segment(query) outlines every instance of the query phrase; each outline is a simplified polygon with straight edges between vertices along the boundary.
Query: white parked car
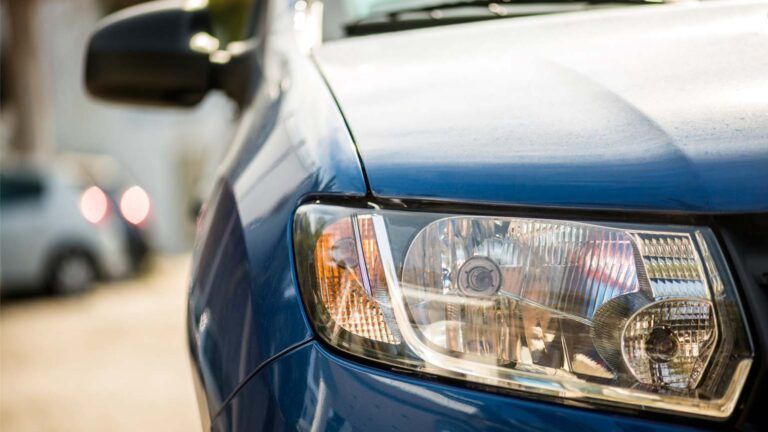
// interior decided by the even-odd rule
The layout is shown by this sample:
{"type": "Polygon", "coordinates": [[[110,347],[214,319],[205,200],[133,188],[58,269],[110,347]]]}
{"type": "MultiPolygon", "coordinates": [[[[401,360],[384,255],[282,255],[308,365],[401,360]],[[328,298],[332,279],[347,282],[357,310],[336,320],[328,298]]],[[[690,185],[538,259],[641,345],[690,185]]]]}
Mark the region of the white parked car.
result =
{"type": "Polygon", "coordinates": [[[85,180],[75,170],[61,165],[16,168],[0,172],[0,286],[3,292],[46,288],[53,292],[67,294],[87,290],[97,278],[110,278],[125,275],[129,268],[126,233],[110,199],[101,189],[85,180]]]}

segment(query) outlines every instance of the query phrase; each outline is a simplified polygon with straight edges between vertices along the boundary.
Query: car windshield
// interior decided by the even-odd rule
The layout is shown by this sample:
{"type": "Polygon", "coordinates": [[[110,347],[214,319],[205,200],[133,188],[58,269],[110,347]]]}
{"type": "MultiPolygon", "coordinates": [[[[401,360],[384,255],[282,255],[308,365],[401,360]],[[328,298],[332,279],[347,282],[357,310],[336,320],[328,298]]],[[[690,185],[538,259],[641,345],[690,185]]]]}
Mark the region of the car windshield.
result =
{"type": "Polygon", "coordinates": [[[323,5],[323,39],[330,40],[352,36],[356,36],[475,21],[577,11],[598,8],[655,4],[663,3],[665,0],[595,0],[584,1],[576,0],[415,0],[324,0],[323,5]]]}

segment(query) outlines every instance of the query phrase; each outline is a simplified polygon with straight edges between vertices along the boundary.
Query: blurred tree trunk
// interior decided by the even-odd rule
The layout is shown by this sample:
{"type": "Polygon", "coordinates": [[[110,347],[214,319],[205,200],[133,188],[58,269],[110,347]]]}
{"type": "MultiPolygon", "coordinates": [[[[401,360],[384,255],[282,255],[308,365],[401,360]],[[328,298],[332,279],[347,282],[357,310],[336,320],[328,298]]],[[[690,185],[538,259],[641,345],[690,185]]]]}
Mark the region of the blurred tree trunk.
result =
{"type": "Polygon", "coordinates": [[[36,18],[36,14],[41,2],[40,0],[4,0],[3,8],[7,14],[9,30],[9,43],[5,46],[8,63],[8,76],[1,79],[9,80],[7,88],[15,111],[15,127],[10,140],[11,150],[21,156],[27,156],[49,150],[54,144],[53,124],[51,96],[48,90],[50,83],[46,74],[47,70],[41,60],[40,46],[38,39],[39,34],[42,30],[36,18]]]}

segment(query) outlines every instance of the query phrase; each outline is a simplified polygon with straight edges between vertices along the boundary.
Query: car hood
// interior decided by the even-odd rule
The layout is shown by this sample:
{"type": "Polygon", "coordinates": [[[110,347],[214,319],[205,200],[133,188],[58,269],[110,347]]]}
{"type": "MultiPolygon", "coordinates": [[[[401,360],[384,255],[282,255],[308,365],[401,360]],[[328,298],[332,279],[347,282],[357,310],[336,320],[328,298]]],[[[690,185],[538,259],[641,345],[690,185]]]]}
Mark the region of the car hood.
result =
{"type": "Polygon", "coordinates": [[[328,43],[315,50],[315,59],[335,95],[356,142],[373,194],[383,197],[487,202],[518,205],[700,212],[768,211],[768,3],[732,2],[689,5],[646,6],[466,24],[356,38],[328,43]]]}

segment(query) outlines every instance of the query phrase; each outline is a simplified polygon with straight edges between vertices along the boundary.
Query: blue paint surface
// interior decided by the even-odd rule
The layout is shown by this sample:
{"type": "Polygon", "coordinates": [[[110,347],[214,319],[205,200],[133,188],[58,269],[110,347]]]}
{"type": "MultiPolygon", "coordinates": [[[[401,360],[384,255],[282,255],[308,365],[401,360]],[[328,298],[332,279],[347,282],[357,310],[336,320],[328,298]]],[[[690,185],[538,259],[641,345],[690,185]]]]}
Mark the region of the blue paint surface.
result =
{"type": "Polygon", "coordinates": [[[212,419],[216,430],[482,430],[656,430],[681,431],[690,429],[639,418],[453,387],[367,367],[328,353],[316,343],[303,309],[294,274],[291,228],[296,207],[310,195],[355,197],[426,198],[449,202],[673,212],[751,212],[768,210],[768,124],[764,102],[749,95],[765,83],[766,44],[751,37],[754,13],[764,14],[762,6],[679,8],[667,13],[601,13],[490,22],[360,38],[325,44],[315,51],[314,60],[299,52],[287,26],[294,8],[288,7],[272,27],[261,88],[239,121],[237,136],[218,185],[203,218],[194,258],[189,305],[188,332],[195,373],[199,379],[205,419],[212,419]],[[709,32],[725,24],[734,25],[728,33],[709,32]],[[663,37],[664,45],[648,44],[647,37],[663,37]]]}
{"type": "Polygon", "coordinates": [[[285,76],[301,76],[291,85],[282,84],[278,93],[261,92],[240,120],[238,133],[215,194],[209,200],[200,224],[194,257],[189,304],[188,333],[195,371],[198,375],[207,411],[203,416],[213,416],[250,374],[270,359],[292,346],[313,337],[305,317],[294,274],[291,232],[294,210],[308,194],[319,194],[363,197],[366,193],[366,187],[354,145],[336,105],[317,71],[307,58],[296,55],[285,59],[285,76]]]}
{"type": "Polygon", "coordinates": [[[321,46],[315,54],[355,137],[373,194],[384,197],[591,209],[650,210],[669,212],[748,212],[768,210],[768,106],[765,82],[768,47],[763,36],[766,7],[758,3],[711,2],[696,8],[648,7],[503,20],[343,40],[321,46]]]}
{"type": "Polygon", "coordinates": [[[297,430],[344,431],[525,431],[529,432],[574,431],[638,431],[650,429],[667,432],[680,432],[696,430],[687,427],[664,424],[642,418],[608,414],[459,388],[412,378],[360,365],[331,354],[314,341],[269,364],[243,388],[217,419],[216,425],[219,430],[247,430],[274,431],[297,430]]]}

